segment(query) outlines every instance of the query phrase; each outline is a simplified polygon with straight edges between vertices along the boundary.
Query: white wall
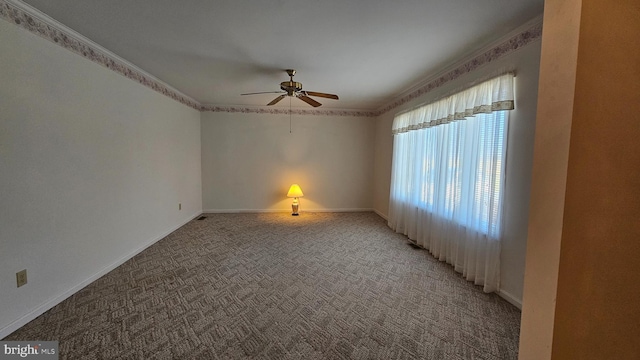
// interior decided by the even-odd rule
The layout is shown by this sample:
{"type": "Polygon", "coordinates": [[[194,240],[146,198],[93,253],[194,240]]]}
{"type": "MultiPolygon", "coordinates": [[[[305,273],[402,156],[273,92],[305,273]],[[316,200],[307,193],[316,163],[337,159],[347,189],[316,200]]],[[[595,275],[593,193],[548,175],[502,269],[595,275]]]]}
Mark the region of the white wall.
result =
{"type": "Polygon", "coordinates": [[[376,125],[374,181],[374,210],[386,217],[388,213],[391,166],[393,143],[391,128],[393,118],[396,114],[419,104],[437,99],[480,78],[486,77],[503,69],[516,69],[516,108],[511,112],[508,139],[508,155],[506,172],[505,215],[505,228],[501,259],[501,295],[516,305],[521,307],[524,273],[528,219],[529,199],[533,158],[533,144],[535,125],[540,54],[540,41],[538,40],[518,50],[502,57],[473,72],[464,75],[400,107],[379,116],[376,125]]]}
{"type": "Polygon", "coordinates": [[[285,197],[290,185],[295,182],[300,185],[305,195],[300,201],[300,211],[372,209],[372,192],[374,133],[375,119],[370,117],[292,115],[292,133],[289,132],[290,115],[242,113],[202,112],[202,156],[203,208],[205,212],[254,210],[263,211],[291,211],[291,200],[285,197]]]}
{"type": "Polygon", "coordinates": [[[0,19],[0,62],[2,69],[0,84],[0,290],[0,339],[128,258],[186,222],[201,212],[200,113],[8,22],[0,19]],[[15,272],[28,269],[28,284],[17,289],[15,272]]]}

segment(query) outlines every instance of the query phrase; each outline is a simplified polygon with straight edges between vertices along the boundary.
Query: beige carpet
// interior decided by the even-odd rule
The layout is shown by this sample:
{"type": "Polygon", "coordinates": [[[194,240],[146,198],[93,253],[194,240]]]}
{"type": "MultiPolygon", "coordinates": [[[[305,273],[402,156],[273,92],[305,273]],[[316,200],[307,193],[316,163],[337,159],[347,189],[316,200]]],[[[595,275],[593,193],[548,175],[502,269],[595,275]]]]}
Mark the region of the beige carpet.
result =
{"type": "Polygon", "coordinates": [[[265,214],[205,214],[206,219],[192,221],[12,334],[3,340],[59,340],[61,359],[337,359],[517,359],[520,311],[494,294],[486,294],[454,272],[450,266],[434,259],[425,251],[409,247],[405,237],[390,230],[383,219],[373,213],[303,213],[297,218],[284,213],[265,214]]]}

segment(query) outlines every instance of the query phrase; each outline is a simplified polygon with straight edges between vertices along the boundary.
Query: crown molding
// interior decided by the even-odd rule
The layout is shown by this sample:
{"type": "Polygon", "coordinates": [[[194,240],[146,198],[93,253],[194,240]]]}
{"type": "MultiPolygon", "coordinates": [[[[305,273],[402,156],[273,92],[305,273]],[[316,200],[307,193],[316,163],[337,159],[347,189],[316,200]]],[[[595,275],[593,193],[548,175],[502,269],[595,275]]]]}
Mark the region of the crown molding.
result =
{"type": "Polygon", "coordinates": [[[15,0],[0,0],[0,17],[14,24],[77,54],[141,84],[194,109],[200,109],[200,103],[115,54],[29,5],[21,1],[15,0]]]}
{"type": "Polygon", "coordinates": [[[542,33],[542,23],[543,17],[540,15],[535,18],[522,25],[504,36],[479,50],[474,52],[469,55],[420,82],[401,94],[386,105],[375,111],[376,115],[381,115],[421,96],[451,81],[456,79],[506,55],[510,54],[534,41],[541,39],[542,33]]]}

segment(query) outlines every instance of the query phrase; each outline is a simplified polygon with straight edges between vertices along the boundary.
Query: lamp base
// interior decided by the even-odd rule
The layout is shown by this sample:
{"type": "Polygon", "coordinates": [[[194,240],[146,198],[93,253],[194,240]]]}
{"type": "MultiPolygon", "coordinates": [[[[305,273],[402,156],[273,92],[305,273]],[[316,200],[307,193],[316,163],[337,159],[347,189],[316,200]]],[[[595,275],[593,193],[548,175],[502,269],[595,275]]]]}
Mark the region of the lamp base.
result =
{"type": "Polygon", "coordinates": [[[299,214],[297,213],[292,213],[292,216],[299,216],[299,214]]]}
{"type": "Polygon", "coordinates": [[[294,201],[294,203],[292,205],[292,216],[296,216],[300,215],[298,213],[299,205],[296,198],[294,201]]]}

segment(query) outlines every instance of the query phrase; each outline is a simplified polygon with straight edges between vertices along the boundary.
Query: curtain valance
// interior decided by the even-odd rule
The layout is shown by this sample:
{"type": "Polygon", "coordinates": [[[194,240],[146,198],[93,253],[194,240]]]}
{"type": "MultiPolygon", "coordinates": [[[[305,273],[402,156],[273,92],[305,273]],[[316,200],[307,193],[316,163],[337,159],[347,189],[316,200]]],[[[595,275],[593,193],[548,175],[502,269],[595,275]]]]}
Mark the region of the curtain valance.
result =
{"type": "Polygon", "coordinates": [[[473,116],[479,113],[489,113],[502,110],[512,110],[514,106],[513,74],[504,74],[460,92],[419,108],[397,115],[393,122],[392,133],[396,134],[443,124],[473,116]]]}

